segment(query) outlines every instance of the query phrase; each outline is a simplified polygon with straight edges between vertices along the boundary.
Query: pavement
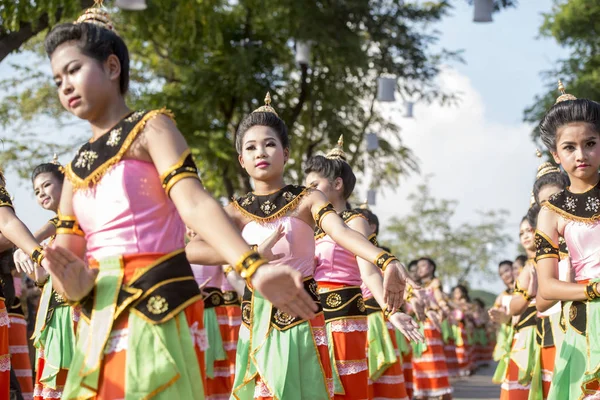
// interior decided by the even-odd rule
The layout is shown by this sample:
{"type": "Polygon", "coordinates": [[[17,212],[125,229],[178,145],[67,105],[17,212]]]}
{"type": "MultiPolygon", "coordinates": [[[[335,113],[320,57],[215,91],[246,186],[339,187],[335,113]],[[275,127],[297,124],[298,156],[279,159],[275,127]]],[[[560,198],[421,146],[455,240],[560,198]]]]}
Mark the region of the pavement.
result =
{"type": "Polygon", "coordinates": [[[454,388],[453,399],[456,400],[498,400],[500,396],[500,385],[492,384],[492,377],[496,367],[495,362],[488,367],[478,369],[476,374],[467,378],[456,379],[451,382],[454,388]]]}

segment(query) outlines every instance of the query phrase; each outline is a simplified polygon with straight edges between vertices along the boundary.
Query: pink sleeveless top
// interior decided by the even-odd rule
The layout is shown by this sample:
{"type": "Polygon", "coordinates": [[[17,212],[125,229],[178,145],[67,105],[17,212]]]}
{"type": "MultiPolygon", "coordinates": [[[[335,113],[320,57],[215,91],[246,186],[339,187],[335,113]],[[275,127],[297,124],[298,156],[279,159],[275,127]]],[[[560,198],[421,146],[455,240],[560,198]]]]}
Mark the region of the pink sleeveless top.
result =
{"type": "Polygon", "coordinates": [[[315,245],[313,228],[303,221],[294,217],[284,216],[273,222],[259,224],[258,222],[252,221],[245,225],[242,232],[243,237],[247,243],[259,245],[265,240],[282,224],[284,228],[284,236],[273,246],[272,251],[274,255],[283,254],[283,257],[270,263],[272,265],[287,265],[301,272],[303,277],[308,277],[314,275],[315,265],[315,245]]]}
{"type": "Polygon", "coordinates": [[[347,285],[356,286],[361,285],[362,281],[357,261],[355,255],[340,246],[327,235],[315,241],[317,264],[314,277],[317,282],[322,282],[339,283],[347,285]]]}
{"type": "Polygon", "coordinates": [[[576,281],[580,281],[588,279],[594,279],[600,277],[600,222],[589,224],[572,221],[568,221],[564,231],[564,238],[567,244],[576,281]]]}
{"type": "Polygon", "coordinates": [[[185,227],[173,203],[167,196],[161,184],[157,170],[152,163],[130,159],[120,161],[108,170],[97,184],[93,188],[76,190],[73,195],[73,206],[75,214],[84,233],[87,243],[87,256],[98,260],[108,256],[143,253],[168,253],[184,248],[185,227]]]}
{"type": "Polygon", "coordinates": [[[203,287],[210,287],[221,288],[222,282],[224,275],[223,270],[221,266],[215,266],[201,265],[191,264],[192,269],[194,277],[198,285],[206,285],[203,287]]]}

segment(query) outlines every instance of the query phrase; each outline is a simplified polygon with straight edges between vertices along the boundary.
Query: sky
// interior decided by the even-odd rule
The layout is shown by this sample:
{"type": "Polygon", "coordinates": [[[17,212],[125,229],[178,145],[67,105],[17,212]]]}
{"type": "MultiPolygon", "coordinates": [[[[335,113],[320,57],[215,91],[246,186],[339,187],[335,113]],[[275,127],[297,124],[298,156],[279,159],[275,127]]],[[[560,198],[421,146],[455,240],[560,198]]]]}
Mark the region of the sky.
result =
{"type": "MultiPolygon", "coordinates": [[[[398,189],[380,191],[373,211],[378,214],[383,225],[393,216],[401,216],[408,207],[406,197],[426,175],[431,174],[430,187],[435,197],[459,200],[455,222],[476,221],[476,210],[505,209],[511,212],[507,231],[515,240],[498,259],[515,258],[518,223],[527,210],[531,189],[539,161],[535,156],[535,147],[529,137],[532,127],[522,122],[523,109],[532,104],[535,95],[543,92],[545,87],[539,72],[551,69],[556,61],[568,54],[551,39],[540,39],[538,33],[543,13],[551,10],[552,0],[521,1],[516,9],[504,10],[494,15],[494,23],[478,24],[472,22],[473,9],[464,2],[457,0],[451,14],[436,26],[441,33],[440,47],[453,50],[462,49],[466,64],[451,64],[445,67],[439,79],[440,87],[460,94],[461,102],[457,107],[441,107],[437,105],[415,104],[413,119],[402,118],[398,105],[379,104],[383,113],[401,126],[403,140],[415,153],[420,161],[421,175],[404,179],[398,189]]],[[[35,230],[53,216],[39,207],[34,198],[30,182],[21,180],[9,170],[7,188],[14,196],[18,214],[30,229],[35,230]]],[[[473,288],[497,291],[502,289],[501,281],[477,278],[472,283],[473,288]]],[[[0,76],[10,72],[9,62],[24,62],[24,57],[16,54],[0,62],[0,76]]],[[[0,133],[4,138],[10,134],[9,129],[0,133]]],[[[48,135],[40,125],[39,134],[48,135]]],[[[366,192],[364,181],[359,190],[366,192]]],[[[67,157],[60,162],[69,162],[67,157]]]]}

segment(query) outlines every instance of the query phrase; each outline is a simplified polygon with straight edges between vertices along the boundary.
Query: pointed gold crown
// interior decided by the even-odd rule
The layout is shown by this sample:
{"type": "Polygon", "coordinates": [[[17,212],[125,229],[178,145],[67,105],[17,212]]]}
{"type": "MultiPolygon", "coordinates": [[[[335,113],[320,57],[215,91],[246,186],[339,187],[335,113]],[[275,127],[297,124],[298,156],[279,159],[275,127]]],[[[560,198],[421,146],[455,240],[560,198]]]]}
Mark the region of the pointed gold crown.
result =
{"type": "MultiPolygon", "coordinates": [[[[559,168],[550,162],[543,162],[538,168],[536,176],[536,180],[549,173],[559,173],[561,172],[559,168]]],[[[542,157],[542,153],[537,148],[536,150],[536,155],[539,159],[540,158],[542,157]]]]}
{"type": "Polygon", "coordinates": [[[369,203],[368,204],[368,199],[365,199],[364,202],[359,205],[359,209],[368,210],[370,210],[369,203]]]}
{"type": "Polygon", "coordinates": [[[51,164],[57,165],[59,166],[61,165],[59,161],[58,162],[58,157],[56,153],[54,153],[53,158],[51,162],[51,164]]]}
{"type": "Polygon", "coordinates": [[[259,112],[263,112],[272,113],[278,116],[277,112],[275,110],[271,105],[271,99],[270,92],[267,92],[267,93],[264,100],[265,105],[260,107],[253,111],[253,113],[259,112]]]}
{"type": "Polygon", "coordinates": [[[90,23],[115,32],[112,22],[108,13],[103,7],[103,0],[94,0],[95,3],[93,7],[89,8],[77,19],[75,23],[90,23]]]}
{"type": "Polygon", "coordinates": [[[348,160],[347,159],[346,155],[343,149],[343,136],[342,134],[339,138],[337,143],[335,147],[328,152],[325,157],[329,159],[340,159],[344,161],[348,160]]]}
{"type": "Polygon", "coordinates": [[[578,99],[574,96],[570,94],[566,93],[565,88],[561,80],[558,80],[558,90],[559,90],[561,94],[557,99],[555,103],[556,104],[565,101],[578,99]]]}

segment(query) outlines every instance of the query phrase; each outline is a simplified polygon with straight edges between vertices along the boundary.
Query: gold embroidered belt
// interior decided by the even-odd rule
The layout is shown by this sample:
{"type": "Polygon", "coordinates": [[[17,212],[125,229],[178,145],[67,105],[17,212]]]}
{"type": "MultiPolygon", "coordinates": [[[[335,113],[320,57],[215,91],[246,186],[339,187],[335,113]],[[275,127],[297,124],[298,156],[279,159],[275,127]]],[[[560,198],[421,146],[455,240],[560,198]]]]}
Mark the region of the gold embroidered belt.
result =
{"type": "Polygon", "coordinates": [[[325,319],[326,322],[338,319],[357,316],[366,316],[366,306],[362,296],[362,292],[359,286],[351,286],[334,289],[320,288],[319,291],[325,319]]]}

